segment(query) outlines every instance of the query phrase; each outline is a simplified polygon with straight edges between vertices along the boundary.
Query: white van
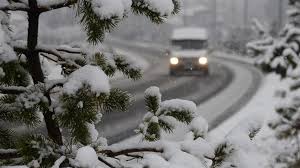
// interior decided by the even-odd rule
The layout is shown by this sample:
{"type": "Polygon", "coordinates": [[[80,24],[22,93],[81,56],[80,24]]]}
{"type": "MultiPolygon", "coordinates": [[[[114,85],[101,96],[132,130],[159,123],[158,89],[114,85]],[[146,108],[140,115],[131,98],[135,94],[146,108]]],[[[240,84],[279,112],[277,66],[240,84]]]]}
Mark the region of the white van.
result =
{"type": "Polygon", "coordinates": [[[209,74],[208,61],[207,55],[208,53],[208,34],[206,29],[194,27],[188,27],[184,28],[175,29],[172,34],[170,41],[171,42],[171,46],[167,53],[170,58],[170,75],[176,75],[180,73],[184,74],[185,73],[193,73],[207,75],[209,74]]]}

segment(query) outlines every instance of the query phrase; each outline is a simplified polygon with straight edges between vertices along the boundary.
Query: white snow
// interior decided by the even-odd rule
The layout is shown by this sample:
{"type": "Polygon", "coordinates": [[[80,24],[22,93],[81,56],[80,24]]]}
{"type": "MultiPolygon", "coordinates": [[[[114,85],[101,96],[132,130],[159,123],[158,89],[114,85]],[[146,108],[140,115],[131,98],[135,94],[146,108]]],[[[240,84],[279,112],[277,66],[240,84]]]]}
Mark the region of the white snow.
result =
{"type": "Polygon", "coordinates": [[[152,154],[146,154],[144,157],[145,161],[144,162],[144,166],[149,166],[149,168],[168,168],[170,167],[170,163],[168,163],[165,159],[158,155],[152,154]]]}
{"type": "Polygon", "coordinates": [[[38,0],[38,2],[37,0],[38,6],[43,7],[49,8],[51,5],[60,4],[67,2],[64,0],[38,0]]]}
{"type": "Polygon", "coordinates": [[[106,75],[99,67],[90,65],[85,65],[85,66],[77,70],[71,74],[68,80],[64,85],[63,88],[63,92],[69,94],[74,94],[85,84],[89,85],[91,87],[91,91],[97,93],[97,94],[102,93],[109,93],[110,89],[110,86],[108,78],[106,75]]]}
{"type": "Polygon", "coordinates": [[[78,163],[80,167],[87,168],[102,168],[99,166],[99,162],[98,157],[95,150],[91,147],[90,146],[86,146],[79,149],[78,148],[77,154],[75,159],[78,163]]]}
{"type": "Polygon", "coordinates": [[[99,133],[98,132],[96,128],[95,129],[95,124],[87,123],[86,125],[88,129],[89,135],[90,133],[90,138],[91,142],[96,142],[98,138],[99,133]]]}
{"type": "Polygon", "coordinates": [[[13,46],[10,46],[11,37],[9,35],[9,29],[7,23],[8,25],[8,18],[7,14],[2,11],[0,11],[0,63],[3,62],[9,62],[17,59],[17,57],[12,47],[13,46]]]}
{"type": "Polygon", "coordinates": [[[157,97],[160,103],[161,99],[161,94],[159,88],[155,86],[151,86],[153,87],[150,87],[144,92],[145,96],[148,96],[157,97]]]}
{"type": "Polygon", "coordinates": [[[174,8],[174,4],[173,4],[172,0],[144,0],[145,3],[149,5],[148,8],[153,11],[155,11],[159,13],[160,13],[161,16],[167,15],[167,16],[171,15],[172,12],[174,8]]]}
{"type": "Polygon", "coordinates": [[[130,9],[132,2],[132,0],[93,0],[91,1],[93,8],[94,12],[102,19],[109,19],[115,16],[116,16],[121,19],[124,15],[125,16],[130,9]]]}
{"type": "Polygon", "coordinates": [[[185,28],[179,28],[174,30],[171,37],[172,40],[187,40],[185,39],[194,40],[207,40],[208,38],[208,34],[206,29],[194,27],[187,27],[185,28]]]}
{"type": "Polygon", "coordinates": [[[81,100],[79,103],[78,101],[77,107],[82,109],[83,107],[83,102],[81,100]]]}
{"type": "Polygon", "coordinates": [[[181,149],[199,158],[200,159],[204,159],[204,157],[203,156],[211,158],[214,158],[214,151],[213,147],[209,142],[202,138],[199,138],[194,141],[190,140],[191,141],[183,141],[181,145],[181,149]]]}
{"type": "Polygon", "coordinates": [[[170,100],[167,100],[162,102],[161,104],[161,108],[162,112],[164,110],[173,110],[188,111],[192,113],[192,114],[197,112],[197,108],[195,103],[191,101],[178,99],[174,99],[170,100]]]}
{"type": "Polygon", "coordinates": [[[158,123],[159,121],[158,117],[157,116],[153,116],[150,121],[152,123],[158,123]]]}
{"type": "Polygon", "coordinates": [[[197,116],[197,117],[193,119],[189,126],[191,131],[197,136],[199,136],[203,138],[205,138],[207,136],[208,130],[208,124],[206,120],[202,117],[201,116],[197,116]]]}
{"type": "Polygon", "coordinates": [[[197,158],[184,152],[177,152],[168,160],[171,164],[169,168],[205,168],[206,166],[197,158]]]}
{"type": "MultiPolygon", "coordinates": [[[[227,137],[235,144],[240,146],[245,150],[238,154],[241,159],[245,159],[245,161],[249,161],[251,158],[255,160],[254,163],[259,163],[258,168],[268,166],[269,162],[275,159],[273,154],[280,150],[278,144],[272,135],[267,125],[269,121],[274,117],[274,106],[278,103],[278,98],[274,97],[274,93],[276,89],[286,86],[288,86],[289,81],[282,81],[281,83],[279,77],[273,74],[266,77],[265,81],[262,87],[247,105],[231,118],[227,120],[209,133],[209,139],[217,141],[227,137]],[[245,139],[248,133],[247,131],[250,126],[255,127],[259,127],[262,121],[263,125],[261,130],[258,134],[253,141],[254,146],[249,146],[249,140],[245,139]],[[257,148],[258,146],[263,155],[257,153],[253,153],[253,149],[257,148]],[[242,131],[245,134],[241,134],[242,131]],[[250,152],[250,154],[246,152],[250,152]]],[[[250,168],[253,163],[249,162],[246,164],[250,164],[250,168]]]]}

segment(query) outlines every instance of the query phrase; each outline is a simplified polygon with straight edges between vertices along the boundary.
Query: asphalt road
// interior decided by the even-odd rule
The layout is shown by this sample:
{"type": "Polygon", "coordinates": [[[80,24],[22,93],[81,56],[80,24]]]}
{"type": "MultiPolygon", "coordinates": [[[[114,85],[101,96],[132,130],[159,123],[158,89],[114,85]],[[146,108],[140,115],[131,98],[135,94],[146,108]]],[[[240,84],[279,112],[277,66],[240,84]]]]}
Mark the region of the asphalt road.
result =
{"type": "Polygon", "coordinates": [[[138,47],[122,43],[113,43],[112,45],[117,48],[129,51],[148,60],[150,63],[150,68],[143,74],[143,78],[138,81],[132,81],[125,79],[123,79],[112,81],[112,87],[117,87],[127,91],[134,96],[134,101],[128,112],[118,112],[108,113],[104,115],[101,124],[97,126],[98,131],[108,139],[109,143],[114,143],[127,138],[135,134],[134,130],[142,120],[142,118],[146,112],[143,97],[143,93],[149,86],[159,86],[162,93],[162,99],[165,100],[176,98],[180,98],[193,101],[198,105],[208,100],[218,94],[219,92],[228,87],[234,78],[234,72],[224,64],[224,59],[213,57],[209,58],[210,74],[208,77],[194,76],[177,76],[173,77],[168,75],[168,59],[163,55],[161,50],[155,50],[148,48],[138,47]]]}

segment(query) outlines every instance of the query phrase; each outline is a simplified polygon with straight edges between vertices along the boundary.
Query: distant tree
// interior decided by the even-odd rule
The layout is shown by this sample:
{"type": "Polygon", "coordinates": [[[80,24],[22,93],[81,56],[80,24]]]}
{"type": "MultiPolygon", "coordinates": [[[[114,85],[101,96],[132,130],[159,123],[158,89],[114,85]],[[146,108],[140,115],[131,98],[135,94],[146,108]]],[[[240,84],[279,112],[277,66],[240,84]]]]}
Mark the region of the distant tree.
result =
{"type": "Polygon", "coordinates": [[[230,29],[228,35],[225,39],[223,43],[224,47],[230,51],[233,52],[244,55],[248,52],[245,51],[247,51],[246,47],[245,47],[247,43],[253,39],[254,35],[253,36],[253,32],[250,28],[246,28],[239,27],[235,28],[230,29]]]}
{"type": "Polygon", "coordinates": [[[300,0],[289,0],[290,9],[288,11],[289,19],[283,30],[281,32],[279,38],[273,38],[265,32],[261,34],[260,40],[249,43],[248,48],[254,55],[258,56],[256,63],[265,73],[276,73],[283,79],[292,79],[294,82],[290,87],[280,91],[281,103],[275,107],[276,111],[277,119],[269,123],[270,128],[274,129],[278,139],[283,140],[291,140],[290,147],[286,147],[289,151],[284,151],[277,156],[276,161],[284,163],[288,165],[288,167],[299,167],[300,159],[300,141],[299,137],[300,125],[299,92],[300,84],[299,80],[300,74],[300,12],[300,0]]]}

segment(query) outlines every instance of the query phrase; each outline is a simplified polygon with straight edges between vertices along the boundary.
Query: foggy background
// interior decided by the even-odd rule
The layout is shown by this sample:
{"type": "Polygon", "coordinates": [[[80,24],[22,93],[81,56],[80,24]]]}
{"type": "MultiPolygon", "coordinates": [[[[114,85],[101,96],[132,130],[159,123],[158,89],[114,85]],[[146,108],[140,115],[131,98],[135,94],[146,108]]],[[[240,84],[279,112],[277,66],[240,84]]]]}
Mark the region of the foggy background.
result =
{"type": "MultiPolygon", "coordinates": [[[[113,37],[121,38],[129,40],[143,41],[147,41],[167,45],[169,37],[173,29],[177,27],[190,26],[199,26],[209,29],[211,42],[214,46],[237,52],[244,53],[245,49],[244,45],[250,40],[255,38],[255,34],[251,28],[253,18],[257,18],[275,37],[278,31],[284,24],[286,20],[286,10],[288,1],[284,0],[183,0],[181,12],[177,15],[167,20],[164,24],[158,25],[151,23],[145,16],[135,16],[131,14],[123,21],[111,33],[113,37]]],[[[75,8],[68,8],[49,13],[41,16],[41,21],[40,28],[41,32],[39,38],[43,43],[50,44],[54,43],[63,44],[77,43],[81,41],[85,40],[85,35],[78,21],[74,16],[75,8]]],[[[23,25],[27,24],[25,14],[16,14],[12,17],[12,21],[23,25]]],[[[16,38],[25,38],[27,33],[24,28],[18,29],[20,26],[15,26],[13,30],[16,38]]]]}

